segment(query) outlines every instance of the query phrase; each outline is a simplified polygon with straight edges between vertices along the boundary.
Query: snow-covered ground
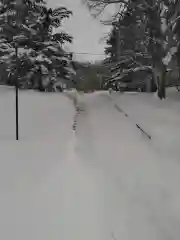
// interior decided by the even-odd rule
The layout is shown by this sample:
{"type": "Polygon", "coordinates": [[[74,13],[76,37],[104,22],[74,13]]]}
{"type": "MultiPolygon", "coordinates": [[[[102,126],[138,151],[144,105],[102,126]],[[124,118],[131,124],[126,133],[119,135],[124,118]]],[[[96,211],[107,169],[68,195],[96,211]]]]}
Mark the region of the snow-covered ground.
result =
{"type": "MultiPolygon", "coordinates": [[[[45,141],[50,138],[55,139],[55,137],[61,138],[63,134],[65,139],[69,134],[69,126],[72,124],[74,112],[72,101],[67,97],[62,94],[55,93],[49,94],[23,90],[19,94],[19,132],[20,142],[25,141],[45,141]]],[[[0,142],[11,141],[14,143],[15,135],[15,92],[13,88],[9,87],[0,87],[0,109],[1,113],[0,124],[0,142]]]]}
{"type": "MultiPolygon", "coordinates": [[[[123,113],[119,113],[114,107],[112,102],[106,93],[87,95],[84,99],[86,110],[79,118],[77,130],[78,141],[77,150],[83,160],[85,166],[100,177],[95,188],[99,187],[99,198],[102,200],[100,209],[103,216],[103,227],[104,239],[139,240],[156,240],[179,239],[180,231],[179,227],[180,221],[180,205],[179,207],[180,195],[179,185],[180,177],[179,175],[180,169],[179,163],[168,158],[166,158],[154,151],[147,138],[134,126],[133,122],[127,120],[123,113]]],[[[94,180],[96,178],[92,175],[94,180]]],[[[102,222],[99,221],[98,225],[102,222]]]]}
{"type": "Polygon", "coordinates": [[[177,92],[175,89],[171,88],[167,90],[167,99],[162,101],[152,94],[142,93],[133,94],[133,95],[127,93],[123,94],[117,93],[114,92],[112,95],[115,103],[120,108],[129,115],[129,121],[140,125],[148,134],[152,136],[152,140],[151,142],[156,150],[169,156],[169,158],[175,158],[179,161],[180,151],[180,92],[177,92]]]}
{"type": "Polygon", "coordinates": [[[180,164],[168,158],[163,157],[154,150],[147,139],[134,126],[133,122],[127,120],[123,113],[119,113],[114,107],[114,103],[106,92],[88,94],[81,97],[81,102],[84,110],[78,115],[76,132],[72,132],[72,123],[75,112],[71,100],[62,94],[42,94],[24,90],[20,94],[20,142],[14,140],[15,133],[14,124],[14,92],[10,90],[0,90],[0,106],[2,115],[0,150],[1,156],[0,167],[0,238],[6,240],[47,240],[51,239],[56,240],[85,240],[119,240],[179,240],[180,209],[179,205],[180,199],[179,180],[180,164]],[[3,99],[6,105],[1,104],[3,99]]]}
{"type": "Polygon", "coordinates": [[[19,94],[19,113],[20,141],[15,141],[15,94],[13,88],[4,87],[0,87],[0,109],[1,113],[0,128],[0,211],[0,238],[6,240],[15,239],[13,240],[28,239],[59,239],[57,232],[62,231],[56,228],[62,227],[60,220],[62,220],[58,209],[62,196],[59,192],[61,182],[59,178],[56,182],[54,178],[62,176],[55,173],[62,171],[63,162],[69,150],[69,146],[72,140],[72,127],[75,111],[71,100],[62,94],[49,94],[30,91],[21,91],[19,94]]]}

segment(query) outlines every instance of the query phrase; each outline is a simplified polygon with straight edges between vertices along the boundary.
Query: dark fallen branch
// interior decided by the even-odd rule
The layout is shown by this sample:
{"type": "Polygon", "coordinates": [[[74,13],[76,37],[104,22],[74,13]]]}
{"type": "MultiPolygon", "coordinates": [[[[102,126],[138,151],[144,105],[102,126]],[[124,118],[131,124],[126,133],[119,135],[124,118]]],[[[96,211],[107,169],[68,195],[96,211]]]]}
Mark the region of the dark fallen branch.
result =
{"type": "Polygon", "coordinates": [[[137,124],[136,123],[136,127],[141,131],[142,131],[142,133],[146,135],[150,140],[151,138],[151,136],[147,133],[137,124]]]}
{"type": "MultiPolygon", "coordinates": [[[[152,139],[152,137],[145,131],[141,128],[139,124],[136,124],[136,126],[142,133],[146,135],[147,138],[148,136],[148,139],[152,139]]],[[[127,117],[129,117],[129,115],[121,109],[118,105],[114,104],[114,106],[116,109],[117,110],[122,113],[127,117]]]]}

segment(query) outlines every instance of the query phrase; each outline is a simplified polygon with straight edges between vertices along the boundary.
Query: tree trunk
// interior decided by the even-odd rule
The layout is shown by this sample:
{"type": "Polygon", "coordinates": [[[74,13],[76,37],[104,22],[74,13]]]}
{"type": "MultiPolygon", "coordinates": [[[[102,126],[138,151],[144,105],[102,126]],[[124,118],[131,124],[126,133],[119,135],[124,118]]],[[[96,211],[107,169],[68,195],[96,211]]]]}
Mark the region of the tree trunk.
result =
{"type": "Polygon", "coordinates": [[[151,84],[151,92],[156,92],[157,91],[157,87],[154,77],[154,75],[152,75],[151,84]]]}
{"type": "Polygon", "coordinates": [[[180,82],[180,60],[178,56],[177,58],[177,63],[178,71],[177,76],[178,74],[177,78],[178,76],[178,80],[176,81],[180,82]]]}
{"type": "Polygon", "coordinates": [[[180,82],[180,65],[178,65],[178,82],[180,82]]]}
{"type": "Polygon", "coordinates": [[[161,64],[159,67],[159,64],[156,64],[155,68],[153,70],[154,79],[155,79],[157,87],[157,94],[158,96],[161,100],[166,98],[166,91],[165,87],[166,79],[166,69],[165,65],[161,64]]]}
{"type": "Polygon", "coordinates": [[[166,90],[165,86],[166,80],[166,69],[163,68],[160,75],[158,77],[158,96],[161,100],[166,98],[166,90]]]}

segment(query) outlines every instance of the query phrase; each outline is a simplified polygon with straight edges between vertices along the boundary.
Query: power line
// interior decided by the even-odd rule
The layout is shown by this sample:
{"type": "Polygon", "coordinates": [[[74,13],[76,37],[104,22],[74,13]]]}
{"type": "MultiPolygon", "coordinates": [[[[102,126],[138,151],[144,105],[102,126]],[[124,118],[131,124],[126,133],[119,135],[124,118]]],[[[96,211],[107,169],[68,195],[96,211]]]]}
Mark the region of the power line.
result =
{"type": "Polygon", "coordinates": [[[104,56],[106,54],[100,53],[95,53],[81,52],[73,52],[74,54],[81,55],[100,55],[104,56]]]}

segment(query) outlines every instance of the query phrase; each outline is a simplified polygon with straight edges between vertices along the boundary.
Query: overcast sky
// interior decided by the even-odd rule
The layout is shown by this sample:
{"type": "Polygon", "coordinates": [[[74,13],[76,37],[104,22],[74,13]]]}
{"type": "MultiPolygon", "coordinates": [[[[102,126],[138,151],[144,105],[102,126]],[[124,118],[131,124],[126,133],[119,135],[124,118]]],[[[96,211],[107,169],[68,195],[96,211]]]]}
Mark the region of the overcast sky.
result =
{"type": "Polygon", "coordinates": [[[50,7],[64,6],[73,11],[73,17],[72,15],[70,19],[65,20],[64,26],[65,30],[69,33],[74,37],[73,44],[67,47],[74,52],[79,53],[91,53],[92,55],[86,55],[76,54],[76,58],[78,58],[78,60],[85,60],[92,61],[101,59],[105,56],[101,55],[93,55],[94,54],[104,54],[104,43],[100,43],[100,39],[107,33],[107,27],[105,27],[97,20],[93,19],[88,10],[85,6],[82,5],[81,0],[47,0],[50,7]]]}

